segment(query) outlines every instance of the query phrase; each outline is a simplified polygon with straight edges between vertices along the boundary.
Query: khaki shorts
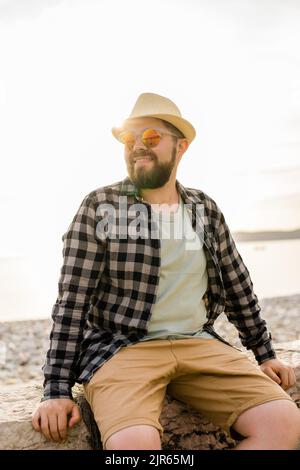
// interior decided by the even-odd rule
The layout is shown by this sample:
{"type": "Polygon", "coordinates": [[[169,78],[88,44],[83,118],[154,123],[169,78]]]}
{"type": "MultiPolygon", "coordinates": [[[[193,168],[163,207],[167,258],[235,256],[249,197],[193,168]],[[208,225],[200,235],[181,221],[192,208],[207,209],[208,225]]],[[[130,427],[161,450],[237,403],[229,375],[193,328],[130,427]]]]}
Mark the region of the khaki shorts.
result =
{"type": "Polygon", "coordinates": [[[250,361],[246,354],[216,339],[193,339],[163,340],[154,340],[142,342],[122,348],[96,371],[90,381],[84,384],[86,397],[93,411],[101,436],[104,449],[107,439],[114,433],[126,427],[140,424],[155,426],[162,437],[163,429],[159,420],[166,391],[174,398],[188,404],[225,430],[230,433],[231,427],[242,412],[254,406],[277,399],[292,399],[282,388],[262,372],[258,366],[250,361]]]}

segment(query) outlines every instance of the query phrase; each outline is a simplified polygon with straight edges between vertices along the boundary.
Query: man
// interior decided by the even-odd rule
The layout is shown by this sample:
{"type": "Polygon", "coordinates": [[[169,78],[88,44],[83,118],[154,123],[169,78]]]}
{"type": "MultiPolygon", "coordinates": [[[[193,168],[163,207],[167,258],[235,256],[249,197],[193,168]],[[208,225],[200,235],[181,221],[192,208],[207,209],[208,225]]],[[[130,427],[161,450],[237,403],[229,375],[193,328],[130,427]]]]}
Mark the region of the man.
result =
{"type": "Polygon", "coordinates": [[[172,101],[160,95],[145,93],[140,95],[130,115],[120,128],[113,128],[113,135],[124,144],[128,179],[93,191],[85,198],[64,237],[64,261],[59,284],[59,295],[53,309],[53,324],[50,347],[44,367],[44,398],[32,418],[34,428],[56,442],[66,438],[67,429],[80,420],[79,410],[72,399],[71,387],[77,381],[82,383],[100,431],[104,449],[160,449],[162,430],[159,418],[166,391],[175,398],[189,404],[229,432],[238,432],[242,439],[235,449],[296,449],[300,436],[300,412],[285,390],[296,382],[293,369],[277,359],[247,270],[238,252],[222,213],[214,201],[202,191],[183,187],[176,179],[178,164],[195,136],[195,130],[172,101]],[[237,328],[243,345],[253,351],[260,367],[253,364],[244,353],[229,345],[213,331],[213,323],[222,311],[237,328]]]}

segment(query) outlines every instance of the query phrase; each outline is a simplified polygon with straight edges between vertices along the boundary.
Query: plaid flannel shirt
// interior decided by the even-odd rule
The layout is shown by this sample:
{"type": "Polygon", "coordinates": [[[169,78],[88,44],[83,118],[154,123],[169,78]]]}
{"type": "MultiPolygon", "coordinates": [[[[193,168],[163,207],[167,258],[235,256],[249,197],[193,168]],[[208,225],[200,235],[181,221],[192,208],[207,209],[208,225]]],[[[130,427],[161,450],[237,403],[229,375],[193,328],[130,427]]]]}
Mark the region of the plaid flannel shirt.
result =
{"type": "MultiPolygon", "coordinates": [[[[138,203],[145,204],[151,221],[151,206],[140,199],[134,185],[127,179],[93,191],[85,197],[63,238],[63,252],[64,259],[60,277],[58,297],[52,311],[53,324],[50,336],[50,345],[43,368],[44,376],[44,399],[73,396],[71,390],[75,382],[82,383],[89,380],[95,371],[122,347],[139,342],[146,334],[159,283],[160,263],[160,238],[147,238],[113,237],[104,239],[97,236],[97,223],[102,219],[97,210],[100,204],[110,204],[116,211],[116,229],[128,228],[130,215],[127,220],[121,215],[119,206],[120,196],[126,196],[127,206],[138,203]]],[[[202,191],[184,187],[176,180],[177,188],[185,204],[189,207],[193,229],[197,228],[195,207],[200,204],[203,209],[203,246],[207,261],[208,289],[204,297],[207,310],[207,320],[204,329],[225,342],[213,329],[214,321],[223,311],[238,330],[242,345],[252,350],[259,364],[276,356],[266,324],[260,315],[260,309],[248,271],[238,251],[222,213],[214,201],[202,191]]]]}

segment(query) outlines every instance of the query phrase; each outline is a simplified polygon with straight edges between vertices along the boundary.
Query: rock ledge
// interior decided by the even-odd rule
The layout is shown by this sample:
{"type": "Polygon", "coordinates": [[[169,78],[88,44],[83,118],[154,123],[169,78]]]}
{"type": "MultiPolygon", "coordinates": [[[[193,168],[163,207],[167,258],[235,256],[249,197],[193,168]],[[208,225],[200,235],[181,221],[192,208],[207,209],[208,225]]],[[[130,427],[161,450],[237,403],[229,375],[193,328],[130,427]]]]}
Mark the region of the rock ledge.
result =
{"type": "MultiPolygon", "coordinates": [[[[6,386],[0,394],[1,409],[0,414],[0,449],[15,450],[83,450],[102,449],[100,436],[89,406],[84,398],[81,386],[76,385],[73,390],[75,400],[81,408],[82,418],[81,422],[68,433],[68,439],[62,444],[58,444],[47,441],[41,434],[33,430],[31,423],[31,414],[38,404],[42,394],[42,386],[38,383],[6,386]]],[[[162,444],[164,450],[199,450],[230,449],[234,447],[235,441],[219,428],[195,411],[179,402],[167,396],[164,402],[163,410],[160,418],[164,431],[162,444]]],[[[287,391],[300,408],[300,340],[282,343],[278,343],[275,347],[279,358],[295,367],[297,379],[297,384],[287,391]]]]}

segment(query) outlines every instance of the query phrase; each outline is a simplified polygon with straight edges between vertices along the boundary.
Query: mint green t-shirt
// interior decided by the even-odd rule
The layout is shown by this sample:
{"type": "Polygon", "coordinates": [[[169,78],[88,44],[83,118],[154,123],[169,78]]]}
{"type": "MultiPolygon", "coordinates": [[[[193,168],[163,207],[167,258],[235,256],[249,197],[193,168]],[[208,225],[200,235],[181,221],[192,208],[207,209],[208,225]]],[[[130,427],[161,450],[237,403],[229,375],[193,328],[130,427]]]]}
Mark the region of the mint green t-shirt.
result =
{"type": "Polygon", "coordinates": [[[175,212],[158,211],[159,207],[152,205],[152,213],[159,228],[161,244],[161,266],[157,297],[155,304],[154,304],[147,334],[142,340],[161,339],[176,339],[202,337],[213,338],[209,333],[202,331],[202,327],[207,320],[206,316],[207,312],[202,298],[207,288],[208,280],[206,266],[206,259],[202,244],[198,236],[192,227],[191,220],[188,212],[181,199],[175,212]]]}

